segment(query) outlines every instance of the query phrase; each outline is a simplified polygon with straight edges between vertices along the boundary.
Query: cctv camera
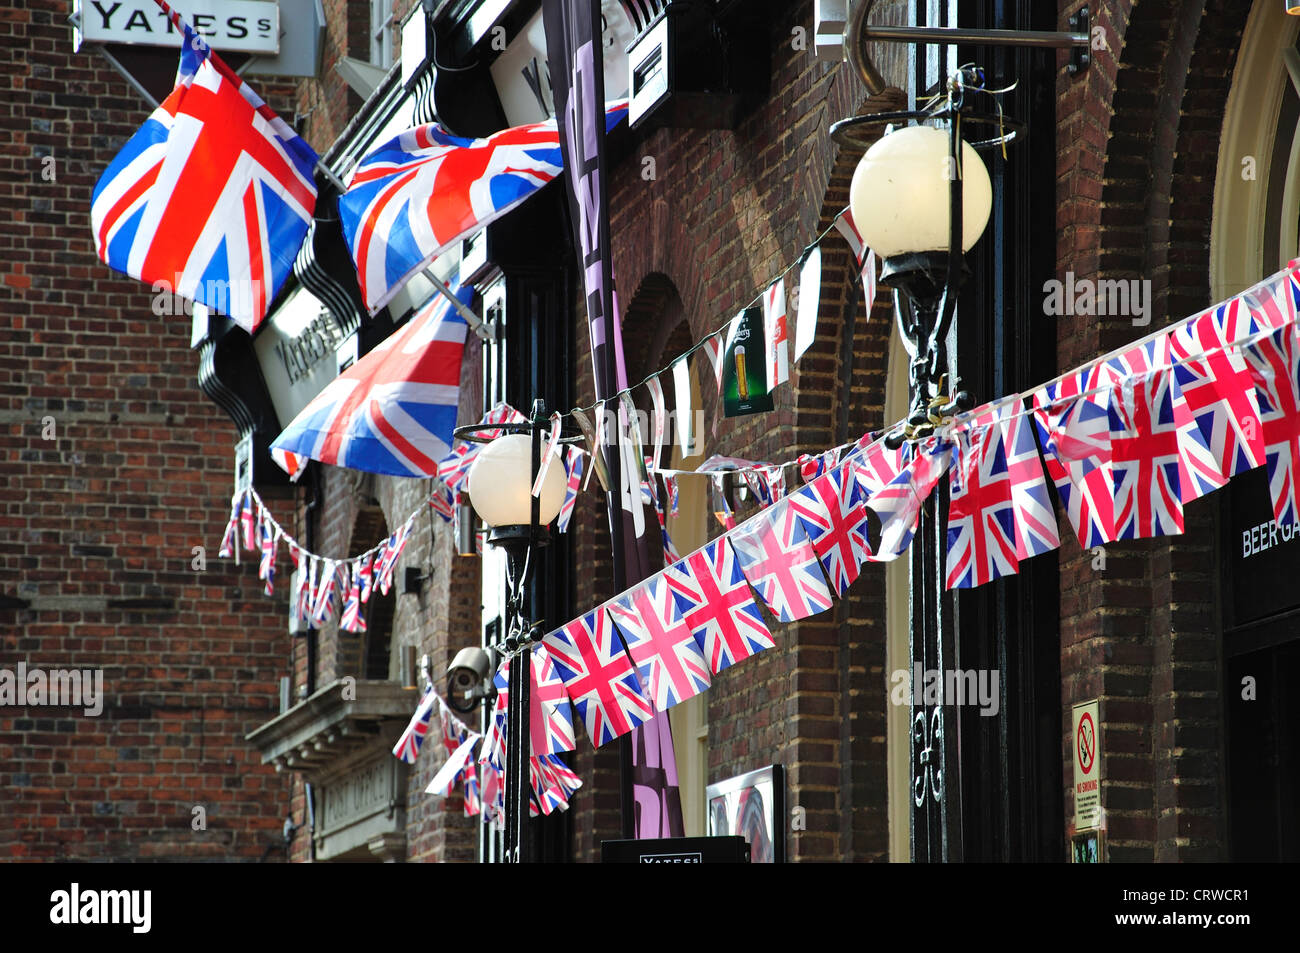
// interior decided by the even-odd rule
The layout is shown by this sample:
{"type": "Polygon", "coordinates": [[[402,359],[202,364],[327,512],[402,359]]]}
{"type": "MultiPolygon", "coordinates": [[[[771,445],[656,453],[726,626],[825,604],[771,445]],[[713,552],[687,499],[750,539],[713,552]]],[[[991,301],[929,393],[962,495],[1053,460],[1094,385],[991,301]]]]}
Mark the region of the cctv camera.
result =
{"type": "Polygon", "coordinates": [[[490,671],[490,660],[488,655],[482,648],[467,647],[460,650],[454,658],[448,670],[447,699],[449,705],[455,710],[462,713],[471,711],[478,700],[485,696],[485,684],[490,671]]]}

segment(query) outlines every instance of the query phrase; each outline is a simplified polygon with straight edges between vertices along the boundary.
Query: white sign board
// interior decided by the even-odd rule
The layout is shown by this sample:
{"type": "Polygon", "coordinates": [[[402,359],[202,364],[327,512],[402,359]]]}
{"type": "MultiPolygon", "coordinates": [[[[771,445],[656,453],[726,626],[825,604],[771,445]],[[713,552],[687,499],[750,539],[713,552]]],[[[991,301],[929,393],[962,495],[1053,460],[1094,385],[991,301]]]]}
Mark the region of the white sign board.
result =
{"type": "MultiPolygon", "coordinates": [[[[279,5],[273,0],[178,0],[173,5],[184,21],[196,30],[213,49],[273,55],[279,53],[279,5]]],[[[154,0],[79,0],[74,9],[81,41],[93,43],[124,43],[180,48],[181,36],[154,0]]]]}
{"type": "Polygon", "coordinates": [[[1072,726],[1074,778],[1075,827],[1078,832],[1095,829],[1100,826],[1102,811],[1100,789],[1101,736],[1098,699],[1072,706],[1072,726]]]}

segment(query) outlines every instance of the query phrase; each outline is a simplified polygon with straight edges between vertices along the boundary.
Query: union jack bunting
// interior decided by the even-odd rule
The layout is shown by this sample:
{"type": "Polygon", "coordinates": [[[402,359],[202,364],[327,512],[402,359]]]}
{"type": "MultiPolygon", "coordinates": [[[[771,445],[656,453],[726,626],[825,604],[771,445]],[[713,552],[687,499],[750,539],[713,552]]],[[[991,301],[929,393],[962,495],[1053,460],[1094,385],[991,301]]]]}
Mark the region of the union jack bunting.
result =
{"type": "Polygon", "coordinates": [[[1284,271],[1267,279],[1243,293],[1241,297],[1258,330],[1276,329],[1295,324],[1300,306],[1300,260],[1292,260],[1284,271]]]}
{"type": "Polygon", "coordinates": [[[816,553],[800,521],[793,512],[787,499],[727,536],[743,572],[764,603],[781,622],[789,622],[808,617],[831,608],[832,599],[816,553]]]}
{"type": "MultiPolygon", "coordinates": [[[[725,342],[723,332],[717,332],[709,337],[703,342],[702,351],[709,360],[715,381],[715,389],[720,392],[721,388],[723,372],[723,349],[725,342]]],[[[737,317],[732,323],[739,320],[737,317]]]]}
{"type": "Polygon", "coordinates": [[[1134,539],[1183,533],[1183,483],[1184,459],[1182,435],[1175,402],[1176,382],[1171,371],[1167,369],[1125,380],[1112,388],[1110,412],[1111,424],[1111,462],[1114,484],[1116,539],[1134,539]]]}
{"type": "Polygon", "coordinates": [[[416,761],[421,747],[428,732],[437,697],[432,684],[426,683],[424,694],[414,714],[393,749],[393,756],[411,765],[416,761]]]}
{"type": "Polygon", "coordinates": [[[890,561],[899,557],[909,546],[918,524],[922,507],[952,462],[953,446],[936,435],[919,442],[906,465],[894,479],[866,498],[866,505],[876,512],[882,523],[880,540],[875,551],[870,558],[874,561],[890,561]]]}
{"type": "Polygon", "coordinates": [[[244,500],[240,514],[244,550],[253,551],[257,550],[256,537],[256,526],[262,515],[262,508],[259,501],[255,506],[252,489],[244,490],[244,500]]]}
{"type": "Polygon", "coordinates": [[[1280,525],[1300,523],[1300,489],[1296,486],[1300,476],[1300,342],[1296,325],[1280,329],[1250,344],[1244,351],[1256,389],[1260,407],[1262,437],[1265,448],[1268,476],[1275,520],[1280,525]]]}
{"type": "Polygon", "coordinates": [[[665,564],[671,564],[681,557],[666,528],[666,518],[657,489],[654,475],[650,474],[641,484],[643,504],[651,506],[655,512],[661,531],[661,537],[665,564]]]}
{"type": "Polygon", "coordinates": [[[581,484],[584,466],[583,451],[575,446],[569,446],[566,450],[566,489],[564,499],[557,520],[557,532],[562,533],[566,532],[574,511],[581,484]]]}
{"type": "Polygon", "coordinates": [[[530,690],[530,707],[531,751],[533,755],[553,754],[572,750],[576,747],[572,706],[566,689],[544,645],[537,645],[531,651],[532,682],[530,690]]]}
{"type": "Polygon", "coordinates": [[[1035,424],[1043,447],[1045,464],[1083,548],[1091,548],[1115,540],[1113,482],[1110,460],[1110,425],[1108,394],[1091,392],[1097,379],[1096,367],[1064,377],[1033,394],[1035,424]]]}
{"type": "MultiPolygon", "coordinates": [[[[437,475],[450,490],[457,492],[462,491],[470,467],[485,444],[457,441],[447,456],[440,460],[437,467],[437,475]]],[[[493,424],[525,422],[526,417],[508,405],[502,402],[486,413],[480,421],[479,435],[489,441],[501,435],[502,430],[489,426],[493,424]]]]}
{"type": "MultiPolygon", "coordinates": [[[[1265,454],[1259,419],[1260,411],[1253,383],[1244,356],[1223,339],[1220,325],[1210,312],[1176,326],[1170,332],[1171,349],[1177,360],[1174,366],[1179,401],[1187,407],[1206,444],[1219,483],[1226,479],[1259,466],[1264,462],[1265,454]]],[[[1212,479],[1206,490],[1215,488],[1212,479]]]]}
{"type": "Polygon", "coordinates": [[[219,558],[228,558],[233,555],[237,556],[237,537],[240,526],[240,517],[244,497],[242,493],[236,492],[232,498],[231,513],[220,545],[219,558]]]}
{"type": "Polygon", "coordinates": [[[357,562],[347,563],[347,573],[344,579],[350,579],[350,584],[347,589],[347,595],[342,612],[340,625],[343,630],[349,632],[366,632],[367,628],[365,619],[361,612],[360,584],[361,586],[360,570],[357,562]]]}
{"type": "Polygon", "coordinates": [[[668,503],[668,508],[671,516],[676,517],[679,515],[679,497],[677,476],[665,473],[663,476],[668,503]]]}
{"type": "Polygon", "coordinates": [[[588,734],[594,746],[600,746],[642,724],[654,715],[654,710],[638,676],[637,672],[605,610],[601,607],[548,634],[544,643],[577,713],[583,720],[588,734]]]}
{"type": "Polygon", "coordinates": [[[842,596],[858,577],[861,566],[870,556],[865,496],[850,470],[851,462],[846,462],[824,474],[788,497],[789,507],[799,520],[813,545],[828,580],[837,594],[842,596]]]}
{"type": "Polygon", "coordinates": [[[374,553],[367,553],[358,560],[359,600],[361,604],[367,603],[373,590],[372,561],[374,557],[374,553]]]}
{"type": "Polygon", "coordinates": [[[259,523],[261,557],[259,567],[258,577],[265,581],[264,592],[268,596],[273,595],[274,589],[275,562],[278,543],[278,535],[269,517],[264,512],[259,523]]]}
{"type": "Polygon", "coordinates": [[[711,684],[709,668],[704,657],[704,650],[692,627],[679,612],[671,588],[659,574],[644,582],[631,592],[609,604],[610,617],[621,632],[632,660],[636,663],[641,680],[658,711],[663,711],[706,690],[711,684]]]}
{"type": "Polygon", "coordinates": [[[724,537],[719,537],[665,570],[662,579],[672,591],[680,614],[701,646],[714,674],[765,649],[774,647],[772,636],[732,549],[724,537]]]}
{"type": "Polygon", "coordinates": [[[841,448],[832,448],[819,455],[801,454],[797,460],[803,478],[806,484],[816,479],[838,464],[840,456],[841,448]]]}
{"type": "Polygon", "coordinates": [[[767,289],[762,299],[767,353],[767,375],[769,390],[789,380],[789,342],[784,279],[780,278],[767,289]]]}
{"type": "Polygon", "coordinates": [[[504,769],[506,746],[505,736],[509,693],[509,682],[510,658],[503,658],[493,678],[493,684],[497,694],[491,715],[488,722],[487,734],[480,750],[479,762],[493,764],[499,771],[504,769]]]}
{"type": "Polygon", "coordinates": [[[325,623],[333,616],[337,583],[337,564],[335,560],[324,559],[319,583],[314,598],[312,613],[312,619],[318,623],[325,623]]]}
{"type": "Polygon", "coordinates": [[[403,524],[382,544],[382,552],[377,558],[374,571],[381,594],[387,595],[390,590],[393,570],[409,537],[411,530],[411,519],[403,524]]]}
{"type": "Polygon", "coordinates": [[[904,442],[898,448],[890,449],[882,438],[864,444],[849,460],[851,471],[864,497],[868,497],[882,489],[901,473],[910,458],[911,444],[904,442]]]}
{"type": "Polygon", "coordinates": [[[784,498],[786,494],[786,478],[784,465],[764,469],[759,472],[766,489],[769,502],[776,502],[784,498]]]}
{"type": "Polygon", "coordinates": [[[116,156],[95,185],[90,209],[96,254],[112,268],[226,314],[250,333],[264,320],[268,305],[288,277],[313,215],[317,194],[313,174],[318,157],[197,35],[162,4],[184,36],[175,88],[116,156]]]}
{"type": "Polygon", "coordinates": [[[866,309],[869,318],[876,296],[876,269],[875,256],[871,249],[864,244],[850,210],[846,208],[835,220],[834,227],[843,236],[850,247],[862,277],[866,309]]]}
{"type": "Polygon", "coordinates": [[[465,816],[475,816],[479,811],[473,754],[475,748],[482,736],[472,732],[462,723],[450,717],[444,707],[439,703],[438,708],[446,760],[426,789],[426,793],[445,797],[450,795],[457,781],[462,781],[465,816]]]}
{"type": "MultiPolygon", "coordinates": [[[[502,130],[482,140],[453,136],[434,123],[401,133],[361,160],[349,180],[347,192],[339,198],[339,211],[348,247],[356,264],[364,300],[372,313],[385,306],[410,277],[462,238],[503,216],[563,171],[563,162],[555,119],[502,130]]],[[[606,128],[612,128],[628,113],[625,101],[606,106],[606,128]]]]}
{"type": "Polygon", "coordinates": [[[951,501],[947,524],[947,588],[970,588],[1018,571],[1019,560],[1059,547],[1060,543],[1046,482],[1033,435],[1018,397],[989,405],[987,411],[972,414],[980,423],[957,432],[954,464],[950,472],[951,501]]]}
{"type": "MultiPolygon", "coordinates": [[[[333,380],[305,407],[273,442],[274,446],[330,464],[368,472],[400,476],[432,476],[438,474],[439,460],[449,452],[458,409],[460,371],[468,324],[445,297],[437,294],[406,324],[333,380]]],[[[458,299],[468,304],[474,295],[472,285],[453,290],[458,299]]]]}
{"type": "Polygon", "coordinates": [[[1172,353],[1170,337],[1166,332],[1150,339],[1141,341],[1113,355],[1104,358],[1095,363],[1098,384],[1117,384],[1172,366],[1172,353]]]}
{"type": "Polygon", "coordinates": [[[455,517],[455,498],[453,492],[447,487],[439,485],[432,492],[429,499],[429,506],[445,521],[452,521],[455,517]]]}
{"type": "Polygon", "coordinates": [[[715,517],[726,530],[731,530],[737,525],[733,511],[727,498],[725,483],[725,473],[715,473],[710,479],[710,491],[713,504],[713,510],[715,517]]]}
{"type": "Polygon", "coordinates": [[[309,460],[305,457],[273,446],[270,450],[270,454],[274,462],[289,475],[290,481],[296,483],[302,475],[309,460]]]}

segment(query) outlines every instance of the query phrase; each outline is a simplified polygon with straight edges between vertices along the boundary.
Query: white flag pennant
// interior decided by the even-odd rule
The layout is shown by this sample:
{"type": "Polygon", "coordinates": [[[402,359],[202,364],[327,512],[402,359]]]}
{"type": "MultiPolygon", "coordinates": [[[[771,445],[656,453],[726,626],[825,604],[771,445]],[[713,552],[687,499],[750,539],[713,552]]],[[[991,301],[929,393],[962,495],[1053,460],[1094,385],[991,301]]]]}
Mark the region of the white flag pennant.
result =
{"type": "Polygon", "coordinates": [[[820,301],[821,275],[821,248],[815,244],[806,254],[800,268],[800,277],[795,334],[794,359],[797,362],[815,341],[820,301]]]}
{"type": "Polygon", "coordinates": [[[672,369],[675,397],[675,417],[679,446],[684,457],[694,455],[696,436],[693,432],[694,413],[689,364],[687,359],[683,357],[673,362],[672,369]]]}
{"type": "Polygon", "coordinates": [[[558,412],[553,412],[550,417],[551,428],[546,445],[543,449],[537,477],[532,487],[532,497],[541,497],[543,486],[553,458],[556,454],[556,449],[560,438],[562,425],[562,415],[558,412]]]}
{"type": "Polygon", "coordinates": [[[656,468],[660,466],[666,426],[666,416],[665,399],[662,383],[657,374],[650,377],[646,384],[650,393],[652,406],[651,415],[651,422],[652,436],[654,448],[652,460],[652,466],[656,468]]]}

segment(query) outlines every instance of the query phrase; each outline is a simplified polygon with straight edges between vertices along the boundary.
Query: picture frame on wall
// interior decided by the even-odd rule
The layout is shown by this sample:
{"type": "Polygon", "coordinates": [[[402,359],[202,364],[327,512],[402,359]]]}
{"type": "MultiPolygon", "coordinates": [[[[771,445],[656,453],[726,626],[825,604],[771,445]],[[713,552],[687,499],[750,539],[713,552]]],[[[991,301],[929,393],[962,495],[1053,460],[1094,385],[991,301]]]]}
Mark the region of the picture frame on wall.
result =
{"type": "Polygon", "coordinates": [[[785,819],[786,815],[785,770],[781,764],[774,764],[709,785],[705,788],[708,814],[708,832],[710,836],[740,835],[749,843],[750,861],[754,863],[782,863],[786,861],[785,819]]]}

